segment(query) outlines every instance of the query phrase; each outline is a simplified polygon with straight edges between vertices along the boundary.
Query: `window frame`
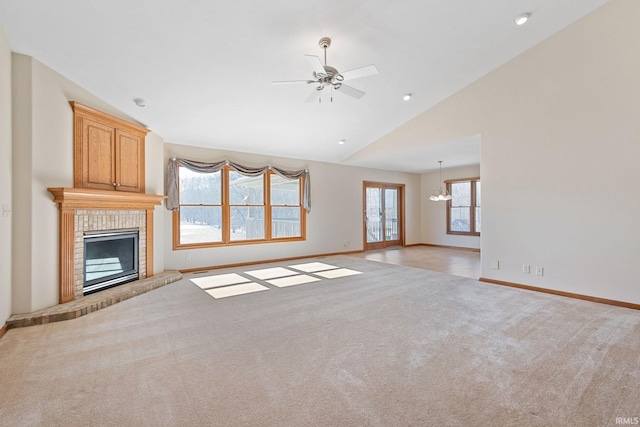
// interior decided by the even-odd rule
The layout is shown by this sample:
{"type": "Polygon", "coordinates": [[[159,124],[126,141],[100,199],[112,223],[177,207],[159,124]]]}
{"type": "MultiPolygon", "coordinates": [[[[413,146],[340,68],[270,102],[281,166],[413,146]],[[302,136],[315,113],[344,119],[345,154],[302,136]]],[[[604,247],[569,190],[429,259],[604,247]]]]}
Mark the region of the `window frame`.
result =
{"type": "Polygon", "coordinates": [[[451,194],[452,184],[456,183],[469,182],[470,184],[470,205],[468,206],[469,212],[470,231],[459,231],[451,230],[451,218],[452,200],[448,200],[446,203],[446,233],[452,235],[476,236],[480,236],[480,232],[476,230],[476,208],[482,208],[476,205],[477,199],[476,200],[477,192],[477,183],[481,181],[480,177],[474,177],[472,178],[466,178],[445,180],[446,188],[449,194],[451,194]]]}
{"type": "MultiPolygon", "coordinates": [[[[305,182],[305,177],[297,178],[299,192],[297,205],[271,205],[271,177],[277,175],[274,171],[269,170],[263,174],[263,197],[264,217],[265,237],[261,239],[231,240],[231,207],[240,205],[231,205],[229,197],[230,189],[229,172],[236,170],[231,167],[226,165],[220,170],[221,176],[222,241],[216,242],[180,243],[180,210],[183,205],[178,199],[178,209],[173,212],[173,250],[181,250],[259,244],[301,241],[306,241],[306,211],[303,206],[303,194],[305,182]],[[300,209],[300,236],[286,237],[272,237],[272,206],[279,207],[286,206],[300,209]]],[[[180,186],[179,171],[181,166],[176,165],[178,181],[178,195],[180,186]]],[[[200,205],[186,202],[185,206],[198,206],[200,205]]]]}

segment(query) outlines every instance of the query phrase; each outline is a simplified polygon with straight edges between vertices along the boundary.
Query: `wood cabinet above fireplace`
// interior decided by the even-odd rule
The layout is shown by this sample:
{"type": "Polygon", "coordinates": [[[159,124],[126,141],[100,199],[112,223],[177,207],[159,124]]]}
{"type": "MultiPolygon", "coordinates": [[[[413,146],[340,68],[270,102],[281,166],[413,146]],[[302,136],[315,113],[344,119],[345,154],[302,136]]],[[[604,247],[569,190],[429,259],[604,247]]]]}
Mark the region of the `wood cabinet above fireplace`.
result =
{"type": "Polygon", "coordinates": [[[70,101],[74,114],[74,187],[145,193],[145,138],[148,130],[140,126],[91,108],[74,101],[70,101]]]}

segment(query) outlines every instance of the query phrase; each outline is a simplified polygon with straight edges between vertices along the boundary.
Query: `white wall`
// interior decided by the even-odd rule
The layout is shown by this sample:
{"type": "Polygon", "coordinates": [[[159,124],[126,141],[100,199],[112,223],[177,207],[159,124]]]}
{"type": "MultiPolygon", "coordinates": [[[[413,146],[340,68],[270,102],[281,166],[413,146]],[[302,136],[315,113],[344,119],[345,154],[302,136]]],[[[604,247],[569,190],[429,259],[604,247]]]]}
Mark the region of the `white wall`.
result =
{"type": "Polygon", "coordinates": [[[640,245],[635,225],[640,206],[640,124],[640,56],[632,52],[640,52],[640,28],[635,21],[640,14],[640,3],[636,0],[613,0],[439,104],[365,149],[358,156],[450,140],[466,135],[482,134],[481,156],[483,200],[482,273],[483,277],[639,304],[640,288],[636,268],[640,245]],[[544,267],[544,277],[521,273],[523,264],[544,267]],[[492,259],[500,261],[500,270],[490,269],[492,259]]]}
{"type": "MultiPolygon", "coordinates": [[[[52,187],[73,187],[73,114],[68,101],[74,100],[109,113],[128,119],[110,106],[33,58],[14,53],[12,57],[13,67],[13,154],[14,165],[13,180],[13,199],[14,207],[12,273],[13,313],[28,312],[58,304],[58,211],[47,188],[52,187]]],[[[146,171],[151,189],[162,191],[162,172],[159,164],[162,158],[162,143],[158,136],[154,136],[150,145],[146,147],[146,156],[159,166],[146,171]]],[[[156,271],[163,269],[161,255],[154,263],[156,271]]],[[[153,251],[162,252],[160,240],[153,251]]]]}
{"type": "MultiPolygon", "coordinates": [[[[427,198],[435,191],[444,186],[440,180],[440,176],[439,172],[421,174],[421,185],[423,190],[421,195],[422,243],[478,249],[480,248],[480,236],[471,236],[451,235],[446,233],[446,202],[433,202],[427,198]]],[[[470,178],[480,177],[480,165],[474,165],[472,166],[449,168],[444,168],[442,172],[442,180],[470,178]]]]}
{"type": "MultiPolygon", "coordinates": [[[[164,140],[158,135],[153,132],[147,134],[145,142],[145,192],[149,194],[165,194],[164,185],[164,175],[165,171],[164,162],[164,140]]],[[[164,248],[165,244],[164,239],[164,204],[155,208],[154,215],[154,258],[153,271],[148,271],[148,276],[164,271],[164,248]]]]}
{"type": "Polygon", "coordinates": [[[0,245],[0,328],[11,314],[11,244],[12,240],[11,221],[11,215],[6,216],[2,214],[2,208],[6,205],[8,209],[12,209],[12,192],[11,188],[12,174],[11,111],[11,54],[6,37],[0,25],[0,154],[0,189],[0,245]]]}
{"type": "Polygon", "coordinates": [[[173,144],[165,144],[165,164],[174,156],[196,160],[209,161],[217,161],[227,159],[250,165],[258,166],[268,164],[289,169],[309,169],[311,183],[311,213],[307,215],[307,237],[305,241],[281,243],[234,246],[215,248],[187,250],[191,256],[191,260],[186,260],[186,250],[172,251],[172,221],[170,212],[165,211],[165,268],[184,269],[301,256],[362,250],[363,246],[363,208],[362,203],[363,181],[375,181],[405,184],[405,194],[407,244],[420,243],[420,176],[416,174],[384,171],[325,163],[221,151],[173,144]]]}

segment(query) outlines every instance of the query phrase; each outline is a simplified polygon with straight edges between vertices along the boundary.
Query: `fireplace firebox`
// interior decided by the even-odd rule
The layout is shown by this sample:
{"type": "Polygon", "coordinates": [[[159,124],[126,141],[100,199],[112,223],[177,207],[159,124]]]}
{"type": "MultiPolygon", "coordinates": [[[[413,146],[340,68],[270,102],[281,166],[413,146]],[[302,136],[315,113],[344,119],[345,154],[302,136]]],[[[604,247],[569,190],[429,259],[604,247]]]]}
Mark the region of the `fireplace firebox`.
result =
{"type": "Polygon", "coordinates": [[[86,295],[107,288],[115,286],[139,279],[138,261],[139,257],[139,230],[135,229],[88,232],[84,232],[84,277],[83,294],[86,295]]]}

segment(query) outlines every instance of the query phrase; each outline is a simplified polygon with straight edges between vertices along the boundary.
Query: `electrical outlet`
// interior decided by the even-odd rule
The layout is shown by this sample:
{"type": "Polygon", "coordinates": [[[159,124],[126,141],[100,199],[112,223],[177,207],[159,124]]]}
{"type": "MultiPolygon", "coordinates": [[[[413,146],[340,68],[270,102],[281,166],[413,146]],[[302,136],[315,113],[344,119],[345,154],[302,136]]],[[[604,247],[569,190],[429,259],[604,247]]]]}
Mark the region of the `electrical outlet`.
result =
{"type": "Polygon", "coordinates": [[[191,254],[190,252],[186,252],[185,254],[185,258],[186,260],[190,260],[191,258],[191,254]]]}
{"type": "Polygon", "coordinates": [[[529,274],[530,272],[530,265],[524,264],[523,264],[522,268],[522,272],[525,273],[529,274]]]}
{"type": "Polygon", "coordinates": [[[536,267],[535,273],[536,271],[536,276],[543,276],[544,274],[544,268],[542,267],[536,267]]]}
{"type": "Polygon", "coordinates": [[[499,260],[493,260],[491,263],[491,268],[494,269],[499,269],[499,260]]]}
{"type": "Polygon", "coordinates": [[[8,204],[2,204],[2,217],[9,217],[11,212],[10,207],[8,204]]]}

